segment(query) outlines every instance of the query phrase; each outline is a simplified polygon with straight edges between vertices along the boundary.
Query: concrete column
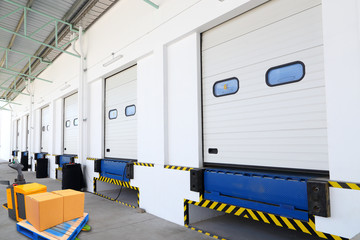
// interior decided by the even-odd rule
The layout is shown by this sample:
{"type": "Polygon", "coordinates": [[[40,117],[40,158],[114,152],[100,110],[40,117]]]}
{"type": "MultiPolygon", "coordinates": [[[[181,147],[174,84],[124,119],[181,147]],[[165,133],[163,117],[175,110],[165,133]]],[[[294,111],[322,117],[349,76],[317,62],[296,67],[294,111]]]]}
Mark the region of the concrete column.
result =
{"type": "MultiPolygon", "coordinates": [[[[329,159],[330,178],[334,180],[350,182],[360,182],[360,64],[360,59],[359,8],[360,2],[353,0],[342,1],[338,0],[326,0],[322,1],[323,11],[324,52],[327,108],[329,159]]],[[[335,188],[330,188],[330,196],[331,218],[326,218],[316,217],[316,230],[351,238],[360,232],[360,207],[358,203],[360,200],[360,191],[335,188]]]]}

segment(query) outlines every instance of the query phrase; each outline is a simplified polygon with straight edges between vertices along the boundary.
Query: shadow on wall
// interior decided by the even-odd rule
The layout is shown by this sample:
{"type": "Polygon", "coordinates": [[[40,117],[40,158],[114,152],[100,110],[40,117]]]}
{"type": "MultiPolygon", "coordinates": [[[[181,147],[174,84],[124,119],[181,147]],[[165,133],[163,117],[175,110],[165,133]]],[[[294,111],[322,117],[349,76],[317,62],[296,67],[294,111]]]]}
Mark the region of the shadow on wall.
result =
{"type": "Polygon", "coordinates": [[[5,161],[7,162],[10,157],[11,153],[11,112],[9,111],[0,110],[0,161],[5,161]]]}

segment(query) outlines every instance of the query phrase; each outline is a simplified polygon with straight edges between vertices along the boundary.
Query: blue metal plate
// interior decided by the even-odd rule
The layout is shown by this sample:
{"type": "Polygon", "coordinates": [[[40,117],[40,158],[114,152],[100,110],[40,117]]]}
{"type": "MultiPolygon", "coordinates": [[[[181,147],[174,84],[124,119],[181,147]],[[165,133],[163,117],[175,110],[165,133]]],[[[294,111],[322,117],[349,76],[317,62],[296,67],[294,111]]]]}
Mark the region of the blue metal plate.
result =
{"type": "Polygon", "coordinates": [[[59,167],[63,167],[63,165],[71,162],[71,158],[74,157],[76,157],[76,155],[61,155],[59,159],[59,167]]]}
{"type": "Polygon", "coordinates": [[[262,173],[234,171],[230,170],[208,169],[204,173],[204,186],[205,190],[204,195],[205,199],[226,203],[238,206],[266,212],[288,217],[308,221],[308,214],[307,187],[306,185],[307,177],[300,177],[262,173]]]}
{"type": "Polygon", "coordinates": [[[111,178],[127,182],[130,180],[127,178],[126,177],[126,164],[130,162],[126,160],[110,159],[102,159],[101,162],[101,171],[100,176],[111,178]]]}

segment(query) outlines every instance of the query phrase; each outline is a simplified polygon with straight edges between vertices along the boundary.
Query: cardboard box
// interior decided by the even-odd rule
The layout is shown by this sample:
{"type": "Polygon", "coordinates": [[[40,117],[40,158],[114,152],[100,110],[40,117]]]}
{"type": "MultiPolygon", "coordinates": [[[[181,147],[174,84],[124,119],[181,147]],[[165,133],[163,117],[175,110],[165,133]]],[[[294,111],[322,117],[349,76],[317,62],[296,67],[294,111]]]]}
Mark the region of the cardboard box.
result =
{"type": "Polygon", "coordinates": [[[63,222],[64,217],[63,216],[64,209],[63,208],[63,197],[52,193],[46,192],[37,194],[27,195],[25,199],[26,207],[26,217],[29,222],[39,231],[43,231],[49,228],[57,225],[63,222]]]}
{"type": "Polygon", "coordinates": [[[63,203],[64,205],[64,221],[68,221],[76,218],[83,217],[84,211],[84,204],[85,194],[82,192],[77,191],[70,189],[65,190],[54,191],[51,193],[57,194],[65,199],[63,203]]]}

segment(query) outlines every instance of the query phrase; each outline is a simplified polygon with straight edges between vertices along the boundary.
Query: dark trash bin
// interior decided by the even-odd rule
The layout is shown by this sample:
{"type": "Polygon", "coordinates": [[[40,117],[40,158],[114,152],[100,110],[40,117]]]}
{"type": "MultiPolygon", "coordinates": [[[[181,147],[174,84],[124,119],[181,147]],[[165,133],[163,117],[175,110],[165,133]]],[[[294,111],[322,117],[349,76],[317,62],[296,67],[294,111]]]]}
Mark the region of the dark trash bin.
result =
{"type": "Polygon", "coordinates": [[[69,164],[64,164],[62,168],[62,189],[71,189],[79,191],[84,187],[85,187],[81,166],[81,164],[75,163],[67,163],[69,164]]]}
{"type": "Polygon", "coordinates": [[[25,167],[23,167],[22,171],[27,171],[29,167],[28,160],[28,152],[22,152],[21,155],[21,164],[25,167]]]}
{"type": "Polygon", "coordinates": [[[47,178],[48,176],[48,160],[47,158],[43,158],[41,159],[37,159],[36,170],[36,178],[47,178]]]}

